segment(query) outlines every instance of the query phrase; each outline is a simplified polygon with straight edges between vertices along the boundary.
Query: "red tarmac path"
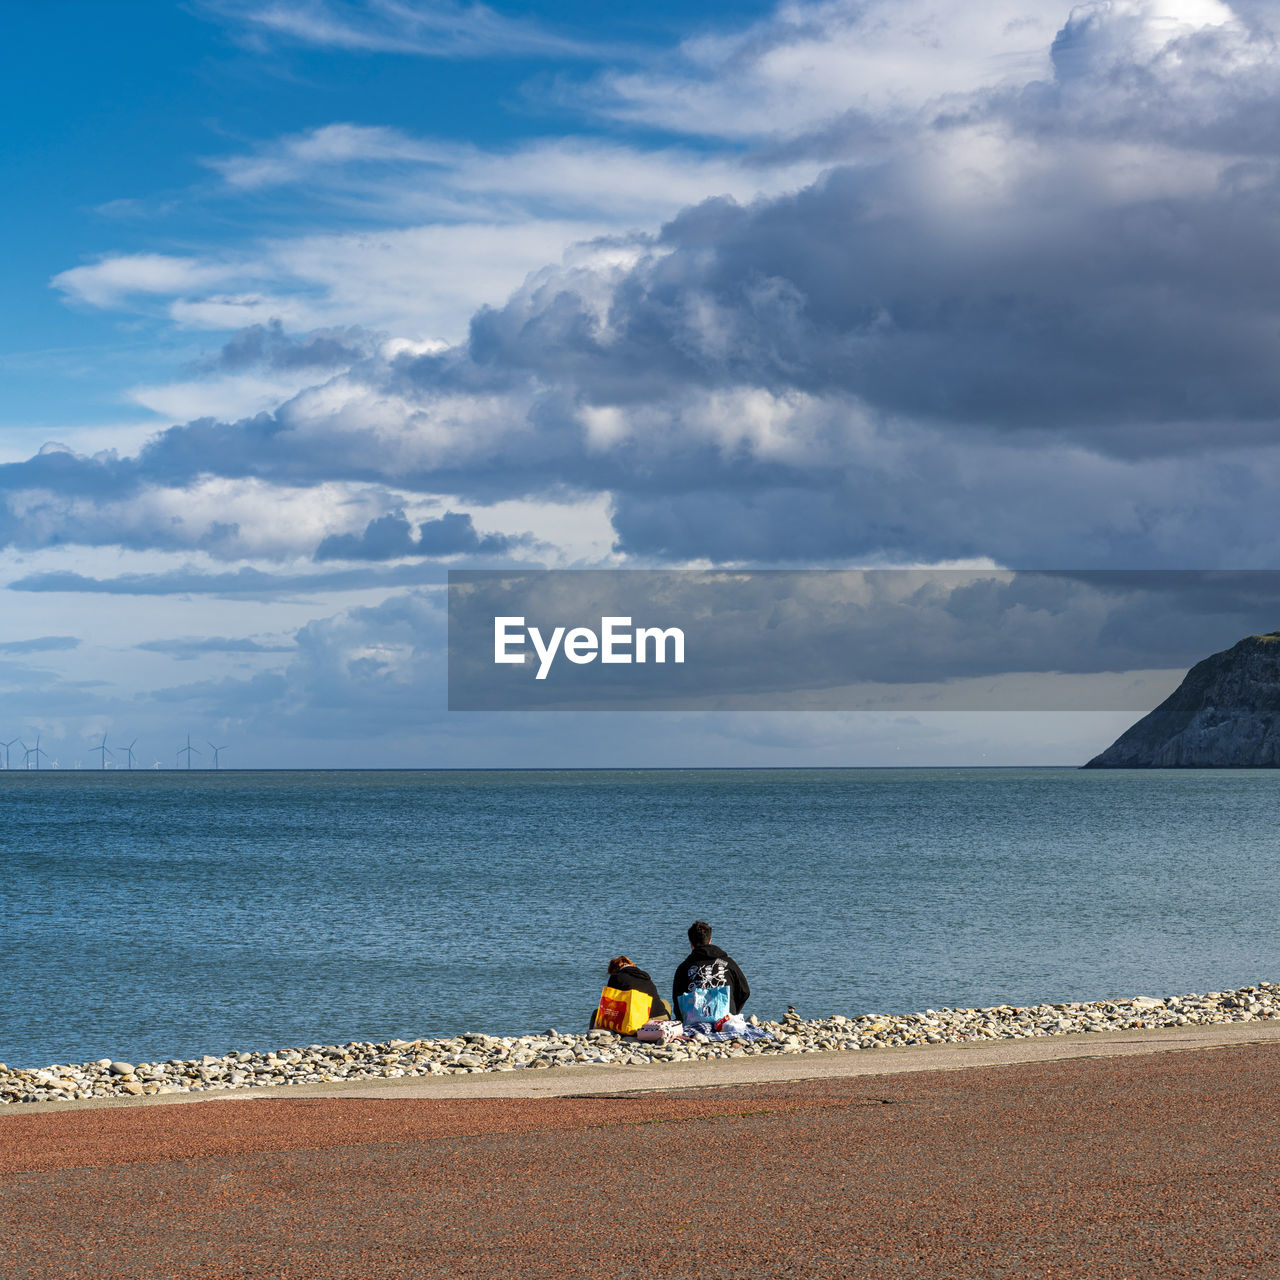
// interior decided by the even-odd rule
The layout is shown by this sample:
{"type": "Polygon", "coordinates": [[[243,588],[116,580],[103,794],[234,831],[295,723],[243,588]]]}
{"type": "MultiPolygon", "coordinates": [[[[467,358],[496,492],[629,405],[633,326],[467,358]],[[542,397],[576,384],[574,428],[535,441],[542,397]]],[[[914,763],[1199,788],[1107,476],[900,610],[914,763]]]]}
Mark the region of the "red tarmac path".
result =
{"type": "Polygon", "coordinates": [[[637,1095],[519,1098],[297,1098],[55,1110],[0,1116],[0,1276],[5,1280],[225,1280],[368,1280],[410,1277],[868,1277],[879,1278],[1238,1277],[1280,1278],[1280,1042],[1181,1051],[734,1085],[637,1095]]]}

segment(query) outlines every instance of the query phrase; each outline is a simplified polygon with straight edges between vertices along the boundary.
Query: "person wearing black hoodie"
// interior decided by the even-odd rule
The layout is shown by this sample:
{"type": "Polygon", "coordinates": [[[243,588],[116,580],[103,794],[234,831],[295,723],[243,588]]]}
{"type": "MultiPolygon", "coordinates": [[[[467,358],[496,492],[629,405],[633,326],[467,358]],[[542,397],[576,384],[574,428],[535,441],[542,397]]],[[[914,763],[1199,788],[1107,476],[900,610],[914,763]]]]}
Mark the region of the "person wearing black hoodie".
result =
{"type": "Polygon", "coordinates": [[[694,989],[725,986],[729,988],[731,1014],[739,1013],[751,994],[748,983],[738,964],[721,949],[711,944],[712,928],[704,921],[695,921],[687,931],[692,953],[677,968],[673,981],[672,1009],[679,1010],[679,996],[694,989]]]}
{"type": "MultiPolygon", "coordinates": [[[[636,990],[651,996],[651,1018],[672,1018],[671,1010],[661,997],[649,974],[637,966],[627,956],[618,956],[608,961],[607,985],[619,990],[636,990]]],[[[596,1029],[598,1011],[591,1018],[588,1029],[596,1029]]]]}

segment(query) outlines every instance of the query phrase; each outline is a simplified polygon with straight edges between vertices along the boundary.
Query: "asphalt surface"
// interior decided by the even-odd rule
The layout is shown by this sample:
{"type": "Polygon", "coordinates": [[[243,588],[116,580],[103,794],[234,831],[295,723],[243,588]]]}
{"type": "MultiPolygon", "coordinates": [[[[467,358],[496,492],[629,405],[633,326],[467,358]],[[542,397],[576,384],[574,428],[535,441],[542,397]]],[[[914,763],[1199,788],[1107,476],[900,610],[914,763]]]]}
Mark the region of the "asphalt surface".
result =
{"type": "Polygon", "coordinates": [[[0,1123],[0,1277],[16,1280],[278,1277],[282,1280],[447,1277],[1074,1277],[1280,1277],[1280,1045],[1273,1042],[1035,1062],[692,1087],[653,1093],[533,1098],[276,1098],[9,1114],[0,1123]]]}

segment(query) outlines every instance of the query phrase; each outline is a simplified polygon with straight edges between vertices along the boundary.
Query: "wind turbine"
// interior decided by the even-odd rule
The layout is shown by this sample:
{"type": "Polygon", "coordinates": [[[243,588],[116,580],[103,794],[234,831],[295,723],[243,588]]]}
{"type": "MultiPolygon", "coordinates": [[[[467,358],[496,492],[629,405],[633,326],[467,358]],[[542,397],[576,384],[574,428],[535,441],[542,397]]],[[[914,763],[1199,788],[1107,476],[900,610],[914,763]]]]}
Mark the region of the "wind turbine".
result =
{"type": "Polygon", "coordinates": [[[220,747],[216,746],[211,742],[208,743],[213,753],[214,763],[213,768],[219,770],[219,754],[221,750],[228,749],[225,745],[220,747]]]}
{"type": "Polygon", "coordinates": [[[127,746],[118,748],[127,754],[127,768],[132,771],[134,764],[134,755],[133,748],[138,740],[136,737],[132,743],[127,746]]]}
{"type": "Polygon", "coordinates": [[[196,749],[191,747],[189,733],[187,736],[187,744],[185,748],[180,748],[177,753],[178,761],[185,754],[187,758],[187,769],[190,770],[191,766],[191,754],[202,754],[196,749]]]}
{"type": "Polygon", "coordinates": [[[15,743],[20,743],[20,738],[16,738],[2,744],[5,752],[5,770],[8,771],[10,767],[9,752],[9,748],[15,743]]]}
{"type": "Polygon", "coordinates": [[[40,769],[40,758],[42,755],[48,758],[48,753],[43,751],[40,745],[42,734],[37,734],[35,747],[27,748],[25,742],[21,743],[25,752],[25,767],[28,771],[31,768],[30,761],[33,754],[35,758],[35,767],[37,771],[40,769]]]}
{"type": "Polygon", "coordinates": [[[91,750],[100,752],[101,767],[104,771],[107,767],[106,762],[107,755],[114,755],[113,751],[106,746],[107,735],[104,731],[102,738],[101,745],[91,750]]]}

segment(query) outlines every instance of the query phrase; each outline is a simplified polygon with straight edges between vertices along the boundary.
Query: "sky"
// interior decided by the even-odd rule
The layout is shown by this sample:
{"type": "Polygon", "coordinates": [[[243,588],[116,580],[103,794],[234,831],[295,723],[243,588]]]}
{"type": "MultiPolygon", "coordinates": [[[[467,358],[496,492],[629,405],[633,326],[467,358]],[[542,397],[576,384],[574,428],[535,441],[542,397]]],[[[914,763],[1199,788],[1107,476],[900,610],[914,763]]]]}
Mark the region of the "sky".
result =
{"type": "MultiPolygon", "coordinates": [[[[172,767],[189,733],[204,766],[218,743],[224,767],[1081,763],[1129,725],[1132,711],[451,713],[445,709],[445,580],[449,569],[889,568],[1120,570],[1274,569],[1280,321],[1279,19],[1261,0],[996,0],[979,7],[923,0],[722,5],[466,5],[407,0],[198,0],[118,6],[66,0],[10,13],[0,92],[8,97],[0,379],[0,737],[16,766],[40,734],[43,766],[97,765],[96,743],[135,744],[136,763],[172,767]]],[[[1194,645],[1280,625],[1265,606],[1161,648],[1165,684],[1198,655],[1194,645]]],[[[1106,608],[1068,660],[1046,643],[1044,670],[1117,669],[1106,608]]],[[[963,609],[986,608],[987,672],[1009,646],[1009,599],[969,591],[963,609]]],[[[1016,606],[1045,635],[1060,605],[1040,597],[1016,606]]]]}

